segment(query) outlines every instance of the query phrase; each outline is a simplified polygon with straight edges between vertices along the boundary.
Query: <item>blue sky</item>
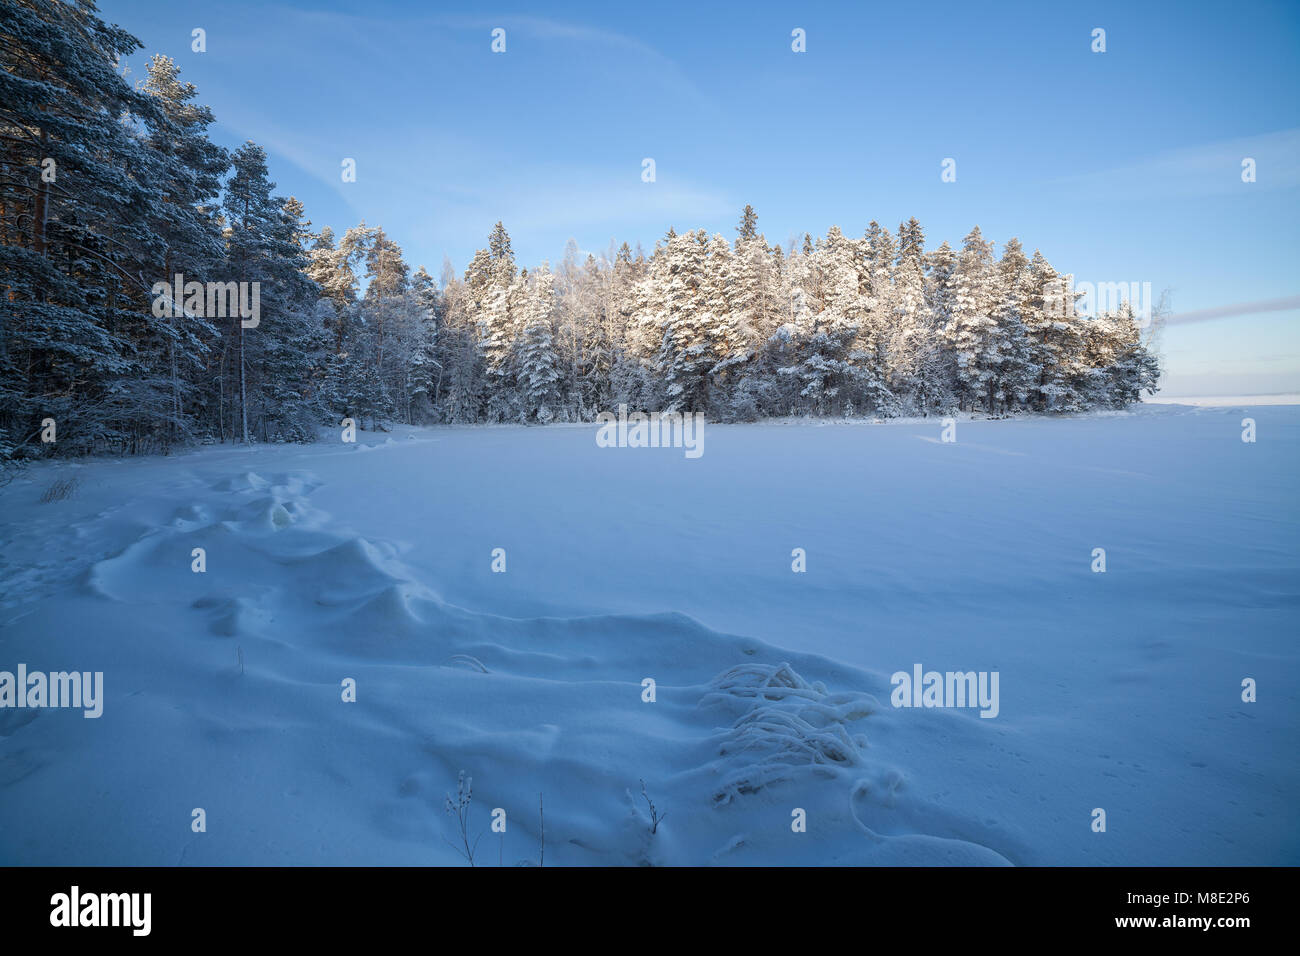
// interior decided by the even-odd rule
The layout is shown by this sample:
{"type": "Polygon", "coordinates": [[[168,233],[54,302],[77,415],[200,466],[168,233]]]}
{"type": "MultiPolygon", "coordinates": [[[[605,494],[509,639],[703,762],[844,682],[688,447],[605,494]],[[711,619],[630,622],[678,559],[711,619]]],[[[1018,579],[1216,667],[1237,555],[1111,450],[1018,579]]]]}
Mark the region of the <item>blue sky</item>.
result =
{"type": "MultiPolygon", "coordinates": [[[[598,253],[613,239],[651,247],[668,228],[703,228],[732,237],[741,207],[752,202],[770,242],[838,226],[858,236],[872,218],[891,226],[915,214],[932,247],[945,239],[956,245],[975,223],[999,243],[1014,234],[1082,282],[1146,282],[1169,293],[1174,312],[1246,311],[1252,302],[1300,297],[1300,3],[1045,3],[897,3],[563,3],[504,6],[396,1],[101,0],[101,14],[141,37],[146,49],[128,62],[138,80],[149,53],[169,53],[217,116],[214,138],[229,147],[251,138],[266,147],[280,192],[301,198],[315,226],[382,225],[404,248],[407,260],[439,276],[444,256],[461,272],[496,220],[503,219],[522,263],[560,259],[567,239],[598,253]],[[1257,182],[1241,182],[1242,158],[1256,159],[1257,182]],[[807,53],[791,52],[791,30],[806,30],[807,53]],[[191,30],[206,30],[207,52],[191,52],[191,30]],[[494,27],[506,29],[506,53],[490,51],[494,27]],[[341,181],[343,158],[356,159],[357,182],[341,181]],[[1092,53],[1092,30],[1106,29],[1106,53],[1092,53]],[[941,182],[941,162],[956,160],[956,182],[941,182]],[[645,157],[656,162],[656,182],[640,179],[645,157]]],[[[1160,335],[1169,395],[1300,392],[1300,307],[1169,325],[1160,335]]]]}

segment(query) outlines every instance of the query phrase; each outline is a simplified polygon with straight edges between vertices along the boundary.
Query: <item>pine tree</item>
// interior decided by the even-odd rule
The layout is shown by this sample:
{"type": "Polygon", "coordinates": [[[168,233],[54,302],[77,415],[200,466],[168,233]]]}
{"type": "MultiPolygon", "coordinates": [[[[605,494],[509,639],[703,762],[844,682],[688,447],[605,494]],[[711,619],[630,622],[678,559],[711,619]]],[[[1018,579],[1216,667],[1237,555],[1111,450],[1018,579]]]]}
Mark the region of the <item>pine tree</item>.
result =
{"type": "Polygon", "coordinates": [[[1027,321],[1032,305],[1032,280],[1028,260],[1018,239],[1012,238],[1005,244],[1003,256],[997,267],[997,302],[994,308],[995,325],[993,338],[986,355],[991,372],[987,402],[990,411],[1002,411],[1025,405],[1029,400],[1038,371],[1032,360],[1027,321]]]}
{"type": "Polygon", "coordinates": [[[924,249],[924,234],[918,221],[913,218],[899,226],[897,260],[894,279],[893,318],[889,340],[889,360],[888,383],[891,391],[914,410],[925,414],[943,407],[946,401],[947,389],[935,315],[927,301],[927,261],[924,249]]]}
{"type": "Polygon", "coordinates": [[[944,332],[947,344],[954,354],[958,391],[961,408],[974,409],[988,404],[988,397],[995,388],[998,345],[994,317],[995,277],[991,243],[984,240],[977,225],[965,238],[951,280],[951,314],[944,332]]]}
{"type": "MultiPolygon", "coordinates": [[[[174,60],[157,54],[148,62],[147,77],[141,88],[158,103],[166,122],[155,127],[148,138],[149,156],[157,165],[156,176],[163,193],[153,228],[159,238],[163,256],[147,270],[164,282],[179,273],[200,281],[217,276],[222,268],[223,249],[218,203],[222,176],[231,165],[228,153],[208,140],[207,129],[215,120],[209,109],[192,102],[198,93],[192,84],[181,81],[174,60]]],[[[154,364],[166,366],[170,380],[170,441],[193,436],[190,424],[209,406],[204,368],[218,338],[217,330],[206,317],[175,311],[173,315],[160,317],[153,328],[159,335],[149,343],[155,350],[154,364]]]]}
{"type": "Polygon", "coordinates": [[[1131,303],[1126,302],[1116,312],[1103,316],[1106,339],[1105,352],[1098,366],[1102,374],[1101,387],[1095,397],[1096,403],[1121,408],[1141,400],[1142,393],[1153,394],[1157,391],[1159,375],[1158,363],[1143,336],[1142,328],[1133,311],[1131,303]]]}
{"type": "Polygon", "coordinates": [[[227,184],[224,204],[229,226],[226,235],[230,278],[237,283],[259,283],[260,313],[255,326],[246,327],[239,313],[227,321],[228,355],[238,386],[238,435],[247,444],[255,432],[265,440],[307,440],[321,414],[312,374],[323,347],[324,331],[316,325],[318,288],[307,275],[308,251],[300,244],[306,231],[300,220],[300,203],[273,195],[275,184],[268,180],[265,150],[250,141],[234,153],[232,177],[227,184]]]}
{"type": "MultiPolygon", "coordinates": [[[[359,281],[347,252],[336,245],[333,230],[326,225],[314,239],[309,255],[307,274],[319,287],[322,296],[332,302],[337,312],[341,314],[357,301],[359,281]]],[[[342,328],[335,328],[334,332],[339,338],[342,334],[342,328]]]]}
{"type": "Polygon", "coordinates": [[[1072,276],[1058,274],[1042,254],[1036,250],[1030,264],[1030,297],[1026,320],[1030,349],[1030,361],[1038,370],[1037,382],[1032,385],[1031,406],[1038,411],[1072,411],[1080,407],[1075,387],[1079,372],[1075,357],[1082,348],[1081,330],[1075,307],[1076,297],[1072,291],[1072,276]]]}
{"type": "Polygon", "coordinates": [[[520,380],[524,395],[525,417],[544,423],[555,419],[555,406],[558,400],[559,364],[554,342],[555,278],[545,264],[531,276],[523,320],[522,342],[520,349],[520,380]]]}
{"type": "Polygon", "coordinates": [[[859,395],[857,407],[878,410],[891,408],[894,403],[893,394],[884,394],[889,376],[889,345],[896,317],[896,291],[894,285],[894,271],[897,248],[891,232],[881,227],[873,219],[858,246],[858,288],[861,303],[857,310],[858,331],[855,339],[853,361],[859,376],[872,394],[859,395]]]}
{"type": "Polygon", "coordinates": [[[716,320],[706,304],[705,269],[708,239],[704,230],[672,236],[666,248],[668,276],[661,322],[662,338],[656,359],[670,411],[694,412],[707,410],[708,373],[716,362],[711,333],[716,320]]]}
{"type": "MultiPolygon", "coordinates": [[[[0,0],[0,104],[0,287],[0,424],[22,453],[73,452],[109,448],[137,451],[161,447],[178,435],[179,369],[174,373],[167,359],[191,332],[181,324],[152,315],[152,287],[166,257],[167,239],[158,231],[170,219],[168,189],[203,172],[204,157],[156,151],[162,136],[175,135],[184,151],[192,142],[186,129],[168,117],[163,98],[128,86],[116,69],[116,61],[140,48],[139,40],[97,18],[93,4],[0,0]],[[60,442],[46,447],[37,442],[42,418],[58,420],[60,442]]],[[[190,253],[198,255],[203,242],[190,230],[200,217],[179,211],[176,241],[191,241],[190,253]]],[[[198,179],[190,186],[190,199],[206,188],[198,179]]],[[[201,116],[188,129],[198,133],[201,116]]]]}
{"type": "Polygon", "coordinates": [[[441,371],[437,356],[439,343],[439,322],[443,307],[437,284],[422,264],[412,276],[405,304],[406,315],[398,330],[397,354],[399,355],[400,393],[405,399],[407,424],[416,424],[417,415],[426,422],[432,416],[436,376],[441,371]]]}
{"type": "Polygon", "coordinates": [[[377,374],[391,396],[406,376],[401,355],[395,361],[387,348],[391,337],[401,340],[409,337],[404,326],[413,319],[407,297],[409,286],[409,271],[399,246],[387,236],[382,228],[376,227],[366,253],[366,291],[361,305],[377,374]]]}
{"type": "Polygon", "coordinates": [[[489,252],[492,260],[499,268],[503,276],[508,279],[513,279],[515,272],[515,260],[509,236],[502,222],[498,221],[494,226],[489,236],[489,252]]]}
{"type": "Polygon", "coordinates": [[[709,402],[712,410],[719,411],[729,403],[729,391],[746,363],[752,358],[751,323],[753,292],[749,289],[741,290],[742,277],[738,272],[736,259],[729,242],[722,235],[715,235],[708,242],[703,283],[701,291],[704,311],[700,322],[707,338],[709,353],[714,363],[709,372],[709,402]]]}
{"type": "Polygon", "coordinates": [[[757,239],[757,216],[751,205],[747,204],[744,208],[738,230],[738,241],[743,242],[749,242],[757,239]]]}

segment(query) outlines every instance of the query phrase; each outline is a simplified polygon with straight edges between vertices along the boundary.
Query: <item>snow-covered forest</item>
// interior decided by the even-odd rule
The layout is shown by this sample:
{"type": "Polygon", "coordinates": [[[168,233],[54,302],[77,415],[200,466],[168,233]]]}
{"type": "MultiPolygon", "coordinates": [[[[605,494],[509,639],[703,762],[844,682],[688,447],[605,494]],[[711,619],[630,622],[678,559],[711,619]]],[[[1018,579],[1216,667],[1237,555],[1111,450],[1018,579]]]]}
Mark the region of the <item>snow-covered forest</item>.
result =
{"type": "Polygon", "coordinates": [[[42,453],[153,452],[193,441],[311,440],[320,425],[350,417],[371,428],[392,423],[589,421],[614,406],[704,413],[723,422],[792,415],[887,416],[954,411],[1045,412],[1124,407],[1157,386],[1158,364],[1130,307],[1089,317],[1075,309],[1069,278],[1013,237],[996,249],[975,226],[956,248],[945,241],[927,251],[921,224],[912,218],[895,229],[871,221],[860,239],[833,227],[822,238],[770,244],[746,205],[735,238],[670,228],[652,251],[613,242],[601,255],[582,254],[572,240],[558,266],[516,263],[506,228],[499,221],[462,275],[445,262],[439,278],[406,262],[399,244],[379,226],[314,229],[301,202],[276,190],[263,148],[250,141],[231,153],[208,139],[214,117],[168,56],[154,55],[143,78],[132,79],[117,64],[141,43],[80,5],[0,0],[4,26],[0,39],[0,274],[5,315],[0,348],[0,454],[15,459],[42,453]],[[258,283],[261,315],[254,326],[211,305],[190,283],[258,283]],[[184,309],[157,309],[158,287],[180,274],[186,281],[184,309]],[[58,444],[39,440],[49,419],[58,424],[58,444]]]}

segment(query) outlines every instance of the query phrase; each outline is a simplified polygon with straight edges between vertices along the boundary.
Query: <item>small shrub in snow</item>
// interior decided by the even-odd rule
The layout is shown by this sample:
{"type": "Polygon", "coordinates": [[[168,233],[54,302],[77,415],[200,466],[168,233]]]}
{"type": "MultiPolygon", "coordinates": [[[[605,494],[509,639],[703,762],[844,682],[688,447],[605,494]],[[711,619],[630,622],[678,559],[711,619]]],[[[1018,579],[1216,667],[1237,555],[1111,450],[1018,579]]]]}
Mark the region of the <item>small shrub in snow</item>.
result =
{"type": "Polygon", "coordinates": [[[455,816],[461,845],[456,844],[444,838],[444,841],[464,857],[470,866],[474,867],[474,854],[482,834],[471,844],[468,838],[468,813],[472,800],[472,778],[467,778],[464,771],[460,771],[458,778],[458,787],[455,799],[448,793],[446,797],[445,811],[455,816]]]}
{"type": "Polygon", "coordinates": [[[657,810],[655,805],[648,795],[645,781],[641,779],[641,792],[649,809],[651,828],[651,834],[657,833],[657,828],[660,823],[665,818],[666,814],[660,814],[657,810]]]}
{"type": "Polygon", "coordinates": [[[849,734],[848,724],[872,713],[880,705],[869,695],[861,693],[829,693],[821,683],[808,683],[786,663],[776,665],[746,664],[733,667],[715,678],[701,704],[722,706],[740,714],[723,734],[718,749],[726,764],[722,781],[713,794],[714,805],[722,805],[807,772],[834,778],[840,768],[864,766],[865,736],[849,734]]]}
{"type": "Polygon", "coordinates": [[[50,503],[67,499],[75,494],[79,486],[79,480],[74,476],[57,479],[45,490],[40,499],[41,503],[50,503]]]}

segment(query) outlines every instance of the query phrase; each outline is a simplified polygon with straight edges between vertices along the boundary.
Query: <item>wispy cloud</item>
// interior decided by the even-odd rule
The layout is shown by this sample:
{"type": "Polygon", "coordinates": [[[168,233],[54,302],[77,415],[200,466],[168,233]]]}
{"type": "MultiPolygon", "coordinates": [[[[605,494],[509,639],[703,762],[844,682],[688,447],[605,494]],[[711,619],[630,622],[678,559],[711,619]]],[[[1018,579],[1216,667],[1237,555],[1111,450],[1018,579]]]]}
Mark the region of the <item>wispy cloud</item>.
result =
{"type": "MultiPolygon", "coordinates": [[[[452,227],[477,236],[500,217],[516,229],[562,229],[597,240],[610,228],[640,220],[682,224],[733,211],[731,199],[705,185],[676,178],[661,168],[659,183],[641,183],[640,152],[629,155],[621,172],[588,164],[559,164],[554,154],[531,154],[478,128],[469,132],[447,117],[441,99],[433,113],[421,111],[419,96],[399,118],[356,110],[366,88],[347,73],[325,70],[319,59],[305,59],[297,68],[314,74],[312,109],[324,101],[337,103],[346,122],[310,125],[278,121],[263,101],[243,99],[225,105],[219,126],[239,139],[253,139],[335,194],[356,218],[399,223],[415,208],[438,226],[423,224],[418,233],[452,240],[452,227]],[[344,184],[339,176],[339,162],[346,156],[357,160],[357,182],[344,184]]],[[[379,64],[375,78],[398,99],[445,85],[458,66],[419,55],[436,37],[459,31],[482,31],[482,53],[486,56],[492,27],[507,29],[509,50],[588,61],[598,73],[616,64],[643,89],[655,88],[672,100],[710,109],[709,99],[676,62],[646,42],[600,26],[528,15],[437,14],[397,19],[362,9],[358,12],[312,11],[269,4],[265,13],[276,25],[236,52],[248,69],[272,55],[279,37],[293,35],[307,51],[331,50],[334,58],[379,64]]]]}
{"type": "Polygon", "coordinates": [[[1237,303],[1216,307],[1196,310],[1170,316],[1167,320],[1167,324],[1188,324],[1226,318],[1281,311],[1300,310],[1300,296],[1288,296],[1274,299],[1237,303]]]}
{"type": "Polygon", "coordinates": [[[732,215],[737,204],[730,196],[693,182],[662,177],[655,183],[642,183],[635,174],[614,175],[603,169],[514,169],[507,175],[479,185],[478,190],[451,195],[444,191],[416,192],[410,197],[429,210],[426,235],[430,240],[450,242],[468,235],[484,237],[494,221],[503,220],[513,235],[562,232],[602,248],[607,239],[630,228],[638,232],[642,224],[658,233],[675,224],[681,230],[705,220],[732,215]]]}
{"type": "Polygon", "coordinates": [[[612,57],[635,65],[629,72],[635,72],[638,83],[657,83],[676,95],[684,97],[697,107],[711,106],[712,102],[675,61],[652,46],[635,38],[603,28],[531,16],[509,16],[500,18],[501,25],[520,28],[539,37],[571,40],[589,46],[599,46],[612,57]]]}
{"type": "Polygon", "coordinates": [[[1113,199],[1146,199],[1221,195],[1246,190],[1270,190],[1300,187],[1300,128],[1280,131],[1166,151],[1127,165],[1058,179],[1056,183],[1086,194],[1113,199]],[[1243,159],[1255,160],[1255,182],[1242,182],[1243,159]]]}

